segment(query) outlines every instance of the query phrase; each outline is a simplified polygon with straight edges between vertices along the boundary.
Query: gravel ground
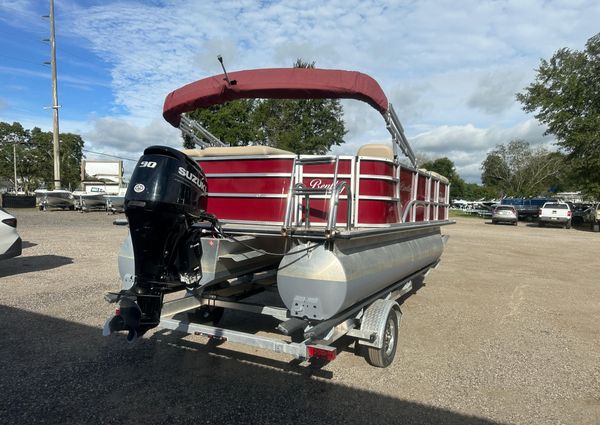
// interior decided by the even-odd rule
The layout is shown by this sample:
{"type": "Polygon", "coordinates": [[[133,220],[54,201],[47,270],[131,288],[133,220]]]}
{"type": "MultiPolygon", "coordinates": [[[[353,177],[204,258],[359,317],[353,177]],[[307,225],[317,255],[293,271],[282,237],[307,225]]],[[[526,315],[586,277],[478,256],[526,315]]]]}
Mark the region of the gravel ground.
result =
{"type": "MultiPolygon", "coordinates": [[[[134,344],[126,344],[124,336],[101,337],[101,326],[114,309],[102,300],[105,292],[119,288],[116,253],[128,229],[112,225],[113,217],[100,212],[84,214],[56,211],[14,210],[24,242],[23,256],[0,262],[0,423],[299,423],[377,423],[482,424],[505,423],[538,424],[600,424],[600,287],[599,270],[600,234],[575,229],[539,228],[534,224],[514,226],[493,226],[479,219],[459,218],[456,225],[443,228],[450,240],[439,267],[426,278],[424,286],[404,301],[400,343],[395,362],[387,369],[375,369],[354,353],[352,345],[342,344],[337,360],[319,368],[296,364],[285,356],[228,343],[218,346],[207,344],[205,338],[153,330],[134,344]]],[[[239,317],[225,315],[225,324],[235,324],[239,317]]]]}

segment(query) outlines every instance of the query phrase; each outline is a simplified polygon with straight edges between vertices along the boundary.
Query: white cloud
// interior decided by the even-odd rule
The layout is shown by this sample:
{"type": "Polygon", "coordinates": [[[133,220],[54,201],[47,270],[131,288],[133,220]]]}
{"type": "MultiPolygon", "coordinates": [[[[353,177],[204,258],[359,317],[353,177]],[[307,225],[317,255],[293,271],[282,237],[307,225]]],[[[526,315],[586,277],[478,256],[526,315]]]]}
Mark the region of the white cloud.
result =
{"type": "MultiPolygon", "coordinates": [[[[298,57],[326,68],[353,69],[368,73],[378,80],[399,114],[416,151],[435,156],[447,156],[454,161],[465,178],[476,181],[480,163],[487,150],[518,137],[534,143],[547,143],[552,139],[542,136],[543,128],[522,111],[514,97],[532,78],[540,57],[547,58],[560,47],[582,49],[587,39],[598,31],[597,18],[600,14],[600,2],[592,0],[571,1],[553,0],[509,0],[498,2],[431,0],[408,2],[369,0],[307,0],[303,2],[242,0],[235,2],[179,0],[165,0],[158,2],[107,0],[90,7],[74,0],[57,0],[57,26],[67,36],[84,44],[105,61],[110,69],[111,88],[119,116],[91,119],[86,125],[86,138],[96,148],[118,149],[132,155],[152,143],[179,145],[178,132],[161,122],[164,95],[184,84],[222,71],[215,55],[222,54],[228,70],[288,66],[298,57]]],[[[380,115],[360,103],[344,100],[348,132],[346,144],[333,150],[340,153],[354,153],[360,144],[389,139],[380,115]]],[[[36,2],[0,0],[0,19],[11,25],[27,28],[36,2]]],[[[63,80],[71,85],[83,82],[63,80]]]]}
{"type": "Polygon", "coordinates": [[[468,106],[482,111],[490,115],[500,114],[508,109],[515,104],[515,93],[521,90],[523,86],[524,76],[524,72],[515,70],[495,70],[486,73],[479,78],[476,89],[471,95],[467,102],[468,106]]]}
{"type": "MultiPolygon", "coordinates": [[[[67,83],[90,89],[90,86],[110,87],[110,84],[105,81],[87,77],[78,77],[62,73],[57,76],[58,84],[67,83]]],[[[24,68],[13,67],[0,65],[0,74],[9,74],[19,76],[28,76],[50,80],[51,79],[51,75],[50,71],[36,71],[24,68]]]]}
{"type": "Polygon", "coordinates": [[[104,149],[106,153],[119,152],[125,156],[136,157],[142,153],[143,148],[152,145],[166,145],[181,148],[182,142],[179,131],[173,128],[159,118],[151,121],[147,124],[136,124],[129,120],[121,118],[105,117],[94,120],[92,127],[83,133],[83,136],[90,146],[90,150],[104,149]]]}
{"type": "Polygon", "coordinates": [[[414,149],[430,157],[435,158],[446,156],[455,162],[458,173],[466,180],[470,182],[478,182],[481,174],[480,167],[488,152],[500,144],[505,144],[516,139],[522,139],[533,145],[543,145],[548,148],[553,148],[554,139],[550,136],[544,135],[545,128],[534,119],[530,119],[508,128],[478,128],[470,124],[459,126],[442,126],[416,136],[411,140],[414,149]]]}

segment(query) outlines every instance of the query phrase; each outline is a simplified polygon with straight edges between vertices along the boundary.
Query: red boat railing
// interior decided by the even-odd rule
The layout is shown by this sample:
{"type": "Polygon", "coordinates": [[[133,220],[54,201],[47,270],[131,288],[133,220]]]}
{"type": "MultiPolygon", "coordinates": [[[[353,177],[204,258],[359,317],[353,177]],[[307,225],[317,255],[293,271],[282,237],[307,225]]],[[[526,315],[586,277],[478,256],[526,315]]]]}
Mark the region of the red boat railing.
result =
{"type": "Polygon", "coordinates": [[[425,223],[448,220],[449,193],[447,180],[433,173],[399,164],[393,157],[358,156],[296,156],[291,154],[237,155],[212,156],[206,151],[199,151],[196,159],[205,170],[208,181],[208,210],[225,223],[278,226],[282,233],[289,234],[301,229],[331,235],[338,229],[345,230],[369,227],[387,227],[400,224],[425,223]]]}

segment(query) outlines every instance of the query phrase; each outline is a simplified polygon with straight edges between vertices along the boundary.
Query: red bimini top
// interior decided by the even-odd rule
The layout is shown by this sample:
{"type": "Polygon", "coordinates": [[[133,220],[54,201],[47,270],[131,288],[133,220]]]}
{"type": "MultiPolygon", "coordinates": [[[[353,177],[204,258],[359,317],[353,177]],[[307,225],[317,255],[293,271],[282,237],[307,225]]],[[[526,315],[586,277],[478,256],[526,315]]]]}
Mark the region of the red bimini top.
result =
{"type": "Polygon", "coordinates": [[[168,94],[163,107],[163,117],[174,126],[178,128],[181,114],[200,108],[204,108],[234,100],[248,98],[291,99],[346,98],[364,101],[383,114],[388,110],[388,101],[382,89],[374,79],[363,73],[353,71],[301,68],[275,68],[273,69],[259,69],[234,72],[228,74],[230,81],[237,83],[229,85],[222,74],[202,79],[184,86],[168,94]]]}

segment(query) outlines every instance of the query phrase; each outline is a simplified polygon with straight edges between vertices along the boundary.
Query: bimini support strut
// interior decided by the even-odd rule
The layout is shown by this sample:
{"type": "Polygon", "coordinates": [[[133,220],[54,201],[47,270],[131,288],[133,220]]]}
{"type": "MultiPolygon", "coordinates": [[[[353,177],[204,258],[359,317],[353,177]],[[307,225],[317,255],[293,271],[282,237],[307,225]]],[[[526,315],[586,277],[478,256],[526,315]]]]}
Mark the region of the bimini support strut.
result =
{"type": "Polygon", "coordinates": [[[181,120],[179,126],[182,135],[190,137],[194,143],[196,145],[201,149],[208,147],[221,147],[228,146],[211,133],[203,126],[185,114],[181,114],[181,120]],[[199,133],[200,137],[197,137],[199,133]]]}
{"type": "Polygon", "coordinates": [[[386,127],[392,136],[393,142],[394,154],[398,155],[398,147],[406,157],[410,160],[412,165],[417,169],[416,157],[404,133],[404,130],[400,121],[396,114],[392,104],[390,102],[388,109],[383,116],[386,123],[386,127]]]}

